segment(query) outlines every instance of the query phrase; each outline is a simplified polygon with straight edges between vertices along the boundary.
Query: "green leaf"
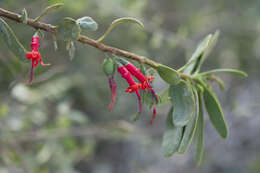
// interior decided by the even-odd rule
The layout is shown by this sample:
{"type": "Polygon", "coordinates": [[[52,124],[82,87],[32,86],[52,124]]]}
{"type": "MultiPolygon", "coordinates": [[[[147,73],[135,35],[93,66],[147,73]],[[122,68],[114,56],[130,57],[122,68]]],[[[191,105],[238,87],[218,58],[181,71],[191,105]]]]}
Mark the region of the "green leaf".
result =
{"type": "Polygon", "coordinates": [[[179,73],[175,70],[167,66],[161,64],[157,67],[156,68],[156,69],[161,78],[166,82],[172,85],[176,85],[180,82],[180,78],[179,73]]]}
{"type": "Polygon", "coordinates": [[[192,56],[189,60],[186,65],[185,65],[180,69],[183,69],[183,73],[186,74],[191,74],[195,71],[197,70],[195,69],[196,65],[200,60],[203,54],[207,48],[209,44],[211,37],[212,39],[212,34],[209,35],[201,41],[195,51],[192,55],[192,56]]]}
{"type": "Polygon", "coordinates": [[[80,27],[76,22],[74,19],[67,17],[63,19],[59,22],[59,24],[57,29],[57,33],[61,38],[62,36],[63,40],[68,41],[76,41],[79,37],[81,31],[80,27]]]}
{"type": "Polygon", "coordinates": [[[38,17],[33,20],[33,22],[36,22],[40,20],[43,16],[47,15],[47,14],[52,12],[64,5],[63,3],[58,3],[54,4],[45,8],[38,17]]]}
{"type": "Polygon", "coordinates": [[[200,73],[199,75],[201,76],[210,75],[216,73],[229,73],[235,75],[237,75],[243,77],[248,77],[247,73],[244,72],[240,70],[232,69],[216,69],[212,70],[200,73]]]}
{"type": "Polygon", "coordinates": [[[199,94],[199,111],[197,124],[194,137],[194,142],[195,156],[196,164],[199,165],[200,165],[201,161],[203,157],[204,147],[204,125],[203,108],[201,94],[199,94]]]}
{"type": "Polygon", "coordinates": [[[183,127],[178,127],[173,125],[172,122],[172,117],[173,107],[172,107],[169,112],[166,121],[166,126],[165,131],[163,136],[162,149],[163,153],[165,157],[169,157],[173,155],[174,153],[178,151],[178,148],[180,144],[182,135],[183,127]]]}
{"type": "Polygon", "coordinates": [[[162,106],[171,100],[169,96],[169,87],[166,88],[160,93],[158,97],[159,97],[159,101],[158,106],[162,106]]]}
{"type": "Polygon", "coordinates": [[[172,103],[174,108],[173,113],[173,124],[176,126],[180,126],[182,127],[186,125],[191,119],[194,113],[195,109],[195,102],[194,97],[191,86],[188,82],[184,81],[181,81],[179,84],[175,85],[171,85],[169,90],[169,94],[171,98],[172,103]]]}
{"type": "Polygon", "coordinates": [[[197,90],[194,88],[193,90],[195,98],[196,110],[194,111],[194,115],[192,116],[192,120],[185,126],[183,135],[180,146],[179,147],[178,152],[182,153],[186,152],[186,151],[189,147],[192,141],[193,137],[195,133],[197,122],[199,115],[199,102],[197,90]]]}
{"type": "Polygon", "coordinates": [[[203,93],[205,106],[212,124],[216,129],[220,136],[224,138],[227,138],[228,134],[228,128],[224,119],[224,118],[223,114],[222,109],[216,96],[211,90],[206,87],[204,87],[204,91],[203,93]]]}
{"type": "Polygon", "coordinates": [[[12,51],[14,55],[18,57],[20,60],[24,61],[28,61],[28,59],[26,57],[26,50],[23,46],[19,41],[12,30],[9,26],[4,20],[0,18],[0,38],[3,38],[3,41],[7,44],[8,48],[12,51]]]}
{"type": "Polygon", "coordinates": [[[184,74],[191,74],[199,72],[201,66],[204,61],[216,44],[219,35],[219,31],[216,31],[213,36],[212,34],[209,35],[201,41],[197,48],[190,59],[189,60],[179,71],[183,71],[184,74]]]}
{"type": "Polygon", "coordinates": [[[21,18],[23,23],[26,24],[27,24],[28,19],[28,15],[26,10],[25,7],[22,11],[22,13],[21,18]]]}
{"type": "Polygon", "coordinates": [[[197,65],[196,71],[193,73],[198,73],[200,70],[201,66],[205,60],[211,52],[212,50],[215,46],[217,42],[219,35],[219,31],[217,30],[214,34],[210,40],[209,44],[207,48],[203,54],[200,60],[197,65]]]}
{"type": "Polygon", "coordinates": [[[113,28],[119,24],[124,23],[133,23],[137,24],[141,27],[144,28],[144,26],[142,22],[134,18],[130,17],[122,17],[124,18],[120,18],[113,21],[112,23],[106,31],[104,35],[100,37],[97,41],[102,42],[105,38],[112,30],[113,28]]]}
{"type": "Polygon", "coordinates": [[[80,18],[76,20],[77,24],[79,24],[82,29],[95,31],[96,30],[98,29],[98,24],[90,17],[86,16],[81,18],[80,18]]]}

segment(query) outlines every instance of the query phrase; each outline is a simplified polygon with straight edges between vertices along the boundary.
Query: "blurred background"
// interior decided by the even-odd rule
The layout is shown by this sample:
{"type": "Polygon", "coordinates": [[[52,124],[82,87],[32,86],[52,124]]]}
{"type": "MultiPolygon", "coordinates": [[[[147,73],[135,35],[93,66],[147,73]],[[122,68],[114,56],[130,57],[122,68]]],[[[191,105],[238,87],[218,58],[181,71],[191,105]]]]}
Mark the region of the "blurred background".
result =
{"type": "MultiPolygon", "coordinates": [[[[100,24],[97,32],[83,32],[87,36],[96,39],[103,34],[105,30],[114,19],[128,16],[137,18],[145,24],[145,30],[130,24],[123,24],[119,26],[105,39],[104,43],[149,57],[154,60],[175,68],[180,68],[192,54],[200,40],[219,29],[220,37],[216,46],[203,66],[202,71],[217,68],[237,68],[243,70],[250,75],[247,79],[236,78],[228,75],[221,75],[226,84],[225,90],[221,91],[215,87],[217,94],[224,109],[225,118],[228,124],[230,132],[228,140],[223,140],[219,137],[206,116],[205,127],[205,147],[204,158],[201,166],[196,168],[192,147],[183,155],[177,154],[170,158],[164,158],[161,149],[161,144],[165,121],[169,105],[165,105],[158,110],[158,115],[153,126],[148,125],[152,115],[151,110],[146,109],[138,122],[133,122],[132,119],[137,110],[136,96],[123,93],[127,85],[117,74],[118,95],[114,111],[109,113],[107,109],[110,98],[110,94],[107,79],[102,70],[101,65],[105,56],[97,49],[77,43],[75,59],[71,62],[64,43],[58,38],[58,51],[54,50],[52,36],[46,32],[41,42],[41,51],[45,63],[52,63],[50,67],[38,66],[35,71],[35,79],[32,85],[27,84],[29,77],[30,63],[24,65],[8,50],[4,40],[0,39],[0,173],[135,173],[244,173],[260,173],[260,79],[260,1],[256,0],[206,0],[198,0],[194,1],[180,0],[64,0],[65,6],[40,20],[54,25],[61,19],[68,16],[75,19],[85,16],[91,16],[100,24]]],[[[47,0],[5,0],[0,3],[0,7],[20,14],[25,7],[30,18],[36,17],[48,4],[47,0]]],[[[6,19],[7,23],[11,26],[25,47],[30,50],[30,43],[34,30],[30,27],[6,19]]],[[[161,92],[167,85],[157,77],[154,83],[156,91],[161,92]]]]}

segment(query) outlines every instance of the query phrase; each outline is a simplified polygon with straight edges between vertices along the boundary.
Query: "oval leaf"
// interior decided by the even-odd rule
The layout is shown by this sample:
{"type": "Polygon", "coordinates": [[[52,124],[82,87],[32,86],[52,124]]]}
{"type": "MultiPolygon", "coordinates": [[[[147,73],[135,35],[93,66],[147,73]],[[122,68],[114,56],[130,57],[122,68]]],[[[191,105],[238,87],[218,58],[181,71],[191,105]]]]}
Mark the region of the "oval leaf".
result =
{"type": "Polygon", "coordinates": [[[96,30],[98,29],[98,24],[90,17],[86,16],[81,18],[80,18],[76,20],[77,24],[79,24],[82,29],[95,31],[96,30]]]}
{"type": "Polygon", "coordinates": [[[107,30],[106,30],[105,34],[98,39],[99,42],[103,41],[108,34],[110,33],[113,28],[119,24],[124,23],[133,23],[137,24],[143,28],[144,26],[142,22],[134,18],[130,17],[124,17],[122,18],[121,18],[114,20],[107,30]]]}
{"type": "Polygon", "coordinates": [[[179,83],[180,82],[180,78],[179,73],[175,70],[167,66],[161,64],[157,67],[156,68],[156,69],[161,78],[166,82],[172,85],[175,85],[179,83]]]}
{"type": "Polygon", "coordinates": [[[177,127],[172,124],[172,117],[173,107],[172,107],[169,112],[166,121],[166,126],[163,137],[162,147],[163,153],[165,157],[169,157],[173,155],[174,153],[178,151],[178,148],[180,144],[182,135],[183,127],[177,127]]]}
{"type": "Polygon", "coordinates": [[[225,121],[224,118],[223,114],[222,109],[216,96],[211,90],[206,87],[204,87],[204,91],[203,93],[205,106],[212,124],[216,129],[220,136],[224,138],[227,138],[228,134],[228,129],[225,121]]]}
{"type": "Polygon", "coordinates": [[[200,165],[201,161],[203,157],[204,147],[204,122],[203,111],[203,107],[201,99],[201,95],[199,95],[199,111],[197,124],[194,137],[194,142],[195,156],[196,164],[199,165],[200,165]]]}
{"type": "Polygon", "coordinates": [[[171,98],[172,103],[174,108],[173,113],[173,124],[176,126],[184,126],[190,121],[195,110],[195,105],[194,96],[192,91],[191,86],[188,82],[184,81],[181,81],[179,84],[175,85],[171,85],[169,90],[169,94],[171,98]]]}
{"type": "Polygon", "coordinates": [[[19,41],[12,30],[9,26],[4,20],[0,18],[0,31],[1,39],[2,37],[5,43],[6,43],[8,47],[13,53],[16,56],[21,60],[24,61],[28,61],[28,60],[25,55],[26,55],[26,50],[23,46],[19,41]]]}
{"type": "Polygon", "coordinates": [[[74,41],[78,39],[81,31],[80,27],[76,22],[74,19],[66,17],[67,18],[62,19],[59,23],[57,30],[58,35],[64,39],[62,40],[69,41],[74,41]]]}
{"type": "Polygon", "coordinates": [[[181,143],[179,147],[178,152],[182,153],[186,152],[186,151],[189,147],[192,141],[193,137],[195,133],[198,118],[199,110],[199,103],[198,94],[196,89],[194,89],[193,92],[194,92],[196,108],[194,112],[194,115],[192,116],[192,120],[185,126],[183,135],[181,143]]]}

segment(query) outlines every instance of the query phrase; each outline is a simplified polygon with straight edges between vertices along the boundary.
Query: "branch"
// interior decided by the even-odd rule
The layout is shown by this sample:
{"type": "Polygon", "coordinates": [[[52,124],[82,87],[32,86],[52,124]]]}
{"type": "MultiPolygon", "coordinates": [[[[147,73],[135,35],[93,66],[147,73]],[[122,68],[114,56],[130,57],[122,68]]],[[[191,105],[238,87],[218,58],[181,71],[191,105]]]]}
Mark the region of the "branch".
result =
{"type": "MultiPolygon", "coordinates": [[[[82,43],[83,44],[89,45],[98,49],[104,52],[108,52],[119,56],[122,56],[129,59],[135,60],[141,63],[143,63],[155,68],[156,67],[160,64],[146,57],[137,55],[133,53],[123,50],[113,47],[109,46],[90,38],[86,36],[80,35],[78,39],[78,41],[82,43]]],[[[48,24],[40,22],[34,22],[33,19],[28,18],[27,22],[27,26],[28,25],[36,29],[39,29],[44,31],[49,32],[55,35],[56,35],[57,32],[56,27],[50,24],[48,24]]],[[[22,24],[22,20],[21,15],[12,12],[4,9],[2,8],[0,8],[0,16],[4,17],[17,22],[22,24]]]]}

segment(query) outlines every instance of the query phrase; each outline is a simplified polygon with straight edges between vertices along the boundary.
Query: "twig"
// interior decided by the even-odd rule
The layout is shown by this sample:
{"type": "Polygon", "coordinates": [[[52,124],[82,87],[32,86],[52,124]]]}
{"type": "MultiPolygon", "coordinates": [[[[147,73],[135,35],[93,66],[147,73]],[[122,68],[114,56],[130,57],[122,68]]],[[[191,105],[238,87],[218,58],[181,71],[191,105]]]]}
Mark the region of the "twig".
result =
{"type": "MultiPolygon", "coordinates": [[[[78,39],[78,41],[82,43],[82,44],[86,44],[96,48],[104,52],[108,52],[116,55],[125,57],[126,58],[138,61],[138,62],[146,64],[152,67],[156,67],[160,64],[146,57],[137,55],[133,53],[123,50],[113,47],[106,45],[97,41],[86,36],[80,35],[78,39]]],[[[45,30],[43,31],[49,32],[56,35],[57,32],[56,27],[50,24],[48,24],[40,22],[34,22],[33,19],[28,18],[27,22],[27,26],[28,25],[36,29],[45,30]]],[[[20,23],[22,23],[21,15],[12,12],[4,9],[2,8],[0,8],[0,16],[4,17],[17,22],[20,23]]]]}

